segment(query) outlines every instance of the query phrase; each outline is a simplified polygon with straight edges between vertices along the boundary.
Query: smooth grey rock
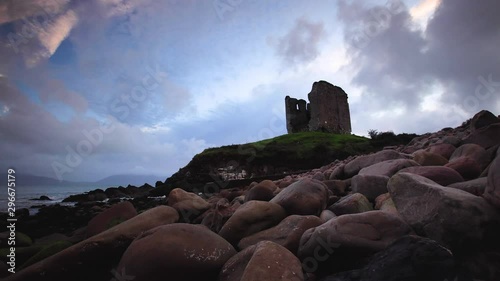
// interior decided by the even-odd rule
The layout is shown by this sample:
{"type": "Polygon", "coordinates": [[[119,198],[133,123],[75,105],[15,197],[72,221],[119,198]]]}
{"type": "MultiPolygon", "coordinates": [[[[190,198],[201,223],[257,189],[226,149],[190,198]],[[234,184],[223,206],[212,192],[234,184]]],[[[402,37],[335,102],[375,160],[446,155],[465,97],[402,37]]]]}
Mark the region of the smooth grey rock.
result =
{"type": "Polygon", "coordinates": [[[387,187],[387,183],[390,178],[386,176],[372,175],[357,175],[352,178],[351,183],[351,188],[354,193],[360,193],[364,195],[369,201],[374,201],[376,197],[380,195],[388,192],[387,187]]]}
{"type": "Polygon", "coordinates": [[[424,177],[409,173],[398,173],[389,180],[388,187],[391,196],[400,215],[418,234],[435,240],[453,250],[491,242],[491,247],[498,247],[500,241],[496,237],[500,236],[500,218],[496,209],[491,206],[481,197],[475,196],[467,192],[453,188],[442,186],[424,177]]]}

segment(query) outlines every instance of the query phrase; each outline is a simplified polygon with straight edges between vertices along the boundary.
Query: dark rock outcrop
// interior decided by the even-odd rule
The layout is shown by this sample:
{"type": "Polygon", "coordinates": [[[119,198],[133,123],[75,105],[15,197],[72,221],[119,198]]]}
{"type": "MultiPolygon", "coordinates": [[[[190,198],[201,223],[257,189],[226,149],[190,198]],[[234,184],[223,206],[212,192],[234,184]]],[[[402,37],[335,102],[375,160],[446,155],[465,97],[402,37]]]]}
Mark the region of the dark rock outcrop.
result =
{"type": "Polygon", "coordinates": [[[399,281],[403,280],[408,281],[433,281],[456,280],[455,265],[452,252],[432,240],[415,236],[405,236],[398,239],[384,250],[374,255],[364,268],[348,272],[344,272],[320,279],[320,281],[399,281]]]}

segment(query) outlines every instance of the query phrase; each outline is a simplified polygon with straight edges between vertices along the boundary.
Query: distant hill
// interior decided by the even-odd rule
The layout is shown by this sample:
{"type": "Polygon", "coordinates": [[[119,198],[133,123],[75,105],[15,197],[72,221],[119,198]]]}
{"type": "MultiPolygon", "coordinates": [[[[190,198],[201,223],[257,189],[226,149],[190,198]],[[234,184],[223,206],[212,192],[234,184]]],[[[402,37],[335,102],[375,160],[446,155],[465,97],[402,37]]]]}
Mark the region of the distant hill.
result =
{"type": "Polygon", "coordinates": [[[13,175],[15,175],[16,185],[19,186],[65,186],[72,185],[70,186],[83,185],[87,185],[90,183],[84,182],[60,181],[57,179],[47,177],[39,176],[32,175],[23,173],[17,173],[13,175]]]}
{"type": "MultiPolygon", "coordinates": [[[[19,186],[74,186],[87,185],[98,186],[104,188],[114,186],[129,186],[127,185],[142,186],[145,182],[153,186],[154,186],[157,180],[164,180],[164,177],[153,175],[115,175],[107,177],[98,181],[81,182],[67,181],[60,181],[56,179],[48,177],[38,176],[27,174],[19,173],[15,175],[16,177],[16,185],[19,186]]],[[[4,174],[3,178],[7,178],[7,174],[4,174]]]]}

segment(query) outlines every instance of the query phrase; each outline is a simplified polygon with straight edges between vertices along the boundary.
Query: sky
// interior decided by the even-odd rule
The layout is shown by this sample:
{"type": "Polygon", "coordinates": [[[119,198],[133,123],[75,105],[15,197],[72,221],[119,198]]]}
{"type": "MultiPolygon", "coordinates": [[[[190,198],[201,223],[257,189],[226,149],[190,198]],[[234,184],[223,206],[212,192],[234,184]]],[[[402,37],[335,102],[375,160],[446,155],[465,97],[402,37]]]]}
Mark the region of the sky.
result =
{"type": "Polygon", "coordinates": [[[74,181],[92,181],[116,174],[152,174],[167,177],[188,163],[194,155],[209,147],[245,143],[286,134],[284,96],[306,99],[314,81],[324,80],[342,87],[349,97],[353,133],[366,136],[369,129],[420,134],[458,125],[484,108],[500,115],[500,16],[500,0],[403,0],[377,1],[319,0],[313,1],[199,0],[0,0],[0,169],[15,168],[17,172],[74,181]]]}

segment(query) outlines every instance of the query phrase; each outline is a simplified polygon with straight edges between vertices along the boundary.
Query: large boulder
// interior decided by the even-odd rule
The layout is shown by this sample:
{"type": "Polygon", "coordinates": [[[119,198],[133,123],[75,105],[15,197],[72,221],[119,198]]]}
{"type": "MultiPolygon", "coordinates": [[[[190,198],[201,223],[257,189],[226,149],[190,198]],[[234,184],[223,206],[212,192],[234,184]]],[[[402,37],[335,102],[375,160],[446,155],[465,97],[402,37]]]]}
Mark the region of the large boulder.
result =
{"type": "Polygon", "coordinates": [[[438,144],[439,143],[449,144],[456,147],[460,145],[462,142],[462,141],[458,136],[450,135],[448,136],[444,136],[442,139],[438,140],[438,144]]]}
{"type": "Polygon", "coordinates": [[[301,264],[297,257],[293,255],[290,251],[276,243],[269,241],[264,241],[249,247],[240,252],[228,260],[220,272],[218,281],[243,281],[266,280],[284,280],[303,281],[304,277],[302,271],[301,264]]]}
{"type": "Polygon", "coordinates": [[[487,201],[498,208],[500,208],[500,148],[497,153],[497,156],[490,166],[488,175],[487,186],[483,196],[487,201]]]}
{"type": "Polygon", "coordinates": [[[148,281],[179,280],[192,281],[205,280],[210,281],[215,279],[223,265],[236,253],[235,249],[225,240],[204,226],[180,223],[155,227],[137,237],[124,253],[118,266],[116,272],[133,277],[133,281],[148,281]]]}
{"type": "Polygon", "coordinates": [[[271,228],[264,230],[242,239],[238,245],[238,248],[243,249],[266,240],[274,242],[286,248],[295,254],[297,252],[301,236],[306,230],[320,225],[323,223],[321,219],[316,216],[309,216],[291,215],[286,218],[277,225],[271,228]]]}
{"type": "Polygon", "coordinates": [[[333,195],[345,195],[347,187],[345,181],[341,180],[326,180],[322,182],[327,186],[328,190],[332,192],[333,195]]]}
{"type": "Polygon", "coordinates": [[[336,215],[338,216],[346,214],[350,214],[361,213],[373,210],[373,208],[371,204],[365,196],[360,193],[355,193],[344,197],[337,202],[330,206],[328,209],[332,211],[336,215]]]}
{"type": "Polygon", "coordinates": [[[342,164],[335,167],[330,174],[329,179],[330,180],[338,180],[343,179],[345,178],[344,169],[345,165],[343,164],[342,164]]]}
{"type": "Polygon", "coordinates": [[[430,238],[450,248],[454,252],[472,248],[483,243],[489,243],[489,247],[495,248],[500,245],[497,238],[500,234],[500,218],[496,209],[486,203],[484,199],[461,190],[442,186],[424,177],[409,173],[398,173],[389,180],[388,189],[398,211],[405,221],[414,228],[417,234],[430,238]]]}
{"type": "Polygon", "coordinates": [[[475,114],[471,121],[470,126],[471,131],[473,132],[477,130],[488,126],[496,123],[500,123],[500,119],[492,113],[491,112],[486,110],[483,110],[475,114]]]}
{"type": "Polygon", "coordinates": [[[480,196],[485,192],[487,184],[487,177],[482,177],[477,179],[456,183],[452,184],[448,186],[448,187],[457,189],[462,190],[477,196],[480,196]]]}
{"type": "Polygon", "coordinates": [[[386,194],[382,194],[375,199],[375,210],[379,210],[391,213],[396,215],[400,215],[399,214],[389,193],[384,193],[386,194]]]}
{"type": "Polygon", "coordinates": [[[58,281],[75,280],[79,281],[94,280],[110,280],[112,267],[117,264],[120,258],[132,241],[141,234],[146,231],[161,225],[170,224],[178,221],[179,216],[176,210],[167,206],[159,206],[142,213],[124,222],[79,243],[65,249],[58,253],[32,265],[8,277],[4,280],[15,281],[35,280],[40,281],[58,281]]]}
{"type": "Polygon", "coordinates": [[[440,245],[435,241],[417,236],[409,235],[400,238],[385,249],[371,257],[369,262],[364,268],[347,272],[340,273],[320,279],[320,281],[399,281],[403,280],[410,281],[434,281],[455,280],[455,263],[451,251],[440,245]]]}
{"type": "Polygon", "coordinates": [[[305,231],[301,239],[298,252],[298,256],[303,262],[303,267],[306,272],[312,272],[321,271],[326,268],[330,272],[351,269],[353,265],[361,259],[369,256],[384,249],[393,242],[400,237],[411,233],[411,229],[400,217],[381,211],[370,211],[365,213],[344,215],[334,218],[319,226],[305,231]]]}
{"type": "Polygon", "coordinates": [[[197,218],[193,223],[198,223],[203,225],[207,227],[216,233],[218,233],[222,227],[227,221],[241,205],[241,203],[237,201],[232,204],[229,203],[226,198],[222,198],[215,203],[213,208],[207,211],[197,218]]]}
{"type": "Polygon", "coordinates": [[[331,211],[327,209],[322,211],[319,217],[323,223],[327,221],[336,217],[336,215],[331,211]]]}
{"type": "Polygon", "coordinates": [[[360,193],[364,195],[368,200],[372,201],[378,196],[382,194],[387,193],[387,183],[390,178],[386,176],[372,175],[357,175],[352,178],[351,183],[351,188],[354,193],[360,193]]]}
{"type": "Polygon", "coordinates": [[[428,152],[439,155],[446,159],[449,159],[455,150],[456,148],[455,146],[447,143],[439,143],[441,144],[436,144],[428,147],[426,150],[428,152]]]}
{"type": "Polygon", "coordinates": [[[395,150],[383,150],[374,154],[359,156],[345,165],[343,169],[345,178],[349,178],[357,174],[361,169],[383,161],[397,159],[401,159],[406,157],[395,150]]]}
{"type": "Polygon", "coordinates": [[[268,201],[272,199],[274,197],[274,193],[278,188],[274,182],[270,180],[265,180],[250,188],[245,198],[245,201],[256,200],[264,201],[268,201]]]}
{"type": "Polygon", "coordinates": [[[247,202],[240,206],[232,216],[228,219],[219,232],[218,234],[234,245],[237,245],[239,241],[243,238],[276,225],[286,217],[286,212],[281,206],[275,203],[269,202],[252,200],[247,202]]]}
{"type": "Polygon", "coordinates": [[[275,196],[270,202],[278,204],[284,208],[288,214],[307,215],[319,215],[326,207],[329,195],[327,186],[320,181],[308,179],[303,179],[290,185],[275,196]]]}
{"type": "Polygon", "coordinates": [[[112,206],[108,209],[97,215],[89,221],[86,231],[87,237],[90,237],[104,231],[137,215],[137,212],[132,203],[128,201],[123,202],[119,203],[112,206]]]}
{"type": "Polygon", "coordinates": [[[456,149],[450,158],[449,162],[452,163],[459,159],[466,158],[470,159],[474,161],[478,164],[481,171],[488,166],[491,161],[490,155],[483,147],[476,144],[464,144],[456,149]]]}
{"type": "Polygon", "coordinates": [[[396,173],[400,170],[408,167],[419,166],[418,162],[408,159],[395,159],[393,160],[389,160],[380,162],[364,168],[359,171],[358,175],[367,175],[386,176],[390,177],[396,173]]]}
{"type": "Polygon", "coordinates": [[[481,175],[482,170],[479,164],[474,160],[470,158],[466,157],[462,157],[455,159],[444,166],[450,168],[456,171],[466,180],[474,179],[481,175]]]}
{"type": "Polygon", "coordinates": [[[243,195],[244,191],[238,188],[233,188],[231,189],[226,189],[220,190],[219,195],[219,196],[228,200],[228,201],[232,201],[233,199],[242,195],[243,195]]]}
{"type": "Polygon", "coordinates": [[[210,208],[210,204],[198,195],[190,192],[187,192],[180,188],[175,188],[169,193],[168,198],[168,205],[172,207],[178,211],[182,220],[186,222],[190,222],[191,221],[210,208]]]}
{"type": "Polygon", "coordinates": [[[496,123],[476,130],[468,136],[468,137],[464,139],[464,143],[471,143],[480,145],[486,149],[494,146],[500,144],[500,123],[496,123]]]}
{"type": "Polygon", "coordinates": [[[427,178],[441,185],[446,186],[455,183],[464,181],[463,177],[456,171],[451,168],[447,167],[439,166],[413,166],[415,167],[410,167],[400,170],[401,173],[410,173],[422,176],[427,178]]]}
{"type": "Polygon", "coordinates": [[[413,153],[413,160],[417,163],[422,166],[442,166],[447,164],[448,163],[448,159],[439,154],[430,152],[424,150],[420,150],[413,153]]]}

